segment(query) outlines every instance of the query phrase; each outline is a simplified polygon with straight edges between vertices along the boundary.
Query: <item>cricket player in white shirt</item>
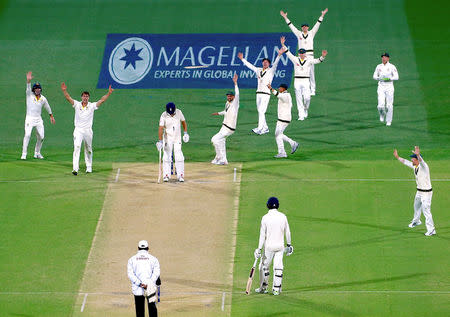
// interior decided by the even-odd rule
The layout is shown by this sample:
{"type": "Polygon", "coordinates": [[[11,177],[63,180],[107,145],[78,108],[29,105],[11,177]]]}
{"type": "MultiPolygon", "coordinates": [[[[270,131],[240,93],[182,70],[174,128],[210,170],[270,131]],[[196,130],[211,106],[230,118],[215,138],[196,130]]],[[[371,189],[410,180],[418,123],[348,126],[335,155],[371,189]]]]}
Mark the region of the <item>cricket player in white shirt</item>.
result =
{"type": "Polygon", "coordinates": [[[128,260],[127,269],[128,278],[130,278],[132,290],[135,300],[136,317],[145,317],[145,301],[147,298],[148,303],[149,317],[157,317],[157,311],[156,305],[157,297],[157,286],[160,274],[160,265],[158,259],[147,252],[149,249],[147,240],[141,240],[138,244],[138,252],[128,260]]]}
{"type": "Polygon", "coordinates": [[[233,91],[226,92],[227,100],[224,111],[218,112],[213,113],[212,115],[220,115],[224,116],[222,126],[218,133],[214,135],[211,139],[212,144],[214,145],[216,154],[215,158],[211,162],[212,164],[221,165],[227,165],[228,163],[226,151],[226,138],[233,134],[235,132],[237,121],[239,106],[239,89],[237,84],[238,76],[237,74],[234,74],[233,81],[236,89],[233,91]]]}
{"type": "Polygon", "coordinates": [[[414,203],[414,217],[408,227],[413,228],[421,224],[420,218],[422,213],[424,214],[426,222],[427,231],[424,235],[431,236],[436,234],[435,227],[431,212],[432,188],[431,184],[429,167],[422,157],[418,146],[416,146],[411,156],[411,162],[399,156],[396,148],[394,151],[393,156],[402,163],[414,170],[417,187],[414,203]]]}
{"type": "Polygon", "coordinates": [[[42,107],[44,107],[49,114],[51,123],[55,125],[55,120],[50,107],[46,98],[41,94],[42,88],[39,83],[35,83],[31,89],[32,72],[31,71],[26,74],[27,79],[26,94],[26,105],[25,134],[23,140],[23,145],[21,159],[26,161],[27,154],[27,150],[33,127],[36,128],[36,142],[34,154],[34,158],[42,159],[44,158],[41,153],[42,144],[44,139],[44,124],[41,115],[42,107]]]}
{"type": "Polygon", "coordinates": [[[274,272],[273,285],[272,291],[274,296],[281,294],[283,273],[283,255],[285,251],[287,256],[293,254],[293,247],[291,244],[291,235],[287,217],[282,213],[277,210],[279,207],[279,200],[275,197],[270,197],[267,202],[268,213],[262,217],[261,224],[258,248],[253,252],[256,259],[261,257],[261,250],[264,245],[264,254],[259,265],[260,275],[260,287],[254,290],[258,293],[267,293],[268,280],[270,275],[269,271],[270,265],[273,259],[273,268],[274,272]],[[284,236],[286,236],[287,247],[284,246],[284,236]]]}
{"type": "Polygon", "coordinates": [[[391,126],[392,121],[393,117],[393,111],[394,89],[393,81],[398,80],[399,78],[398,72],[395,66],[389,62],[390,56],[387,52],[381,55],[382,63],[378,65],[375,70],[373,75],[373,79],[378,81],[378,87],[377,91],[378,97],[378,104],[377,108],[379,113],[381,122],[386,122],[386,126],[391,126]]]}
{"type": "Polygon", "coordinates": [[[258,115],[258,126],[252,130],[255,134],[262,135],[270,132],[266,121],[265,114],[267,110],[270,99],[270,91],[266,85],[271,84],[281,56],[284,52],[283,49],[280,49],[277,57],[274,62],[270,68],[271,60],[265,57],[262,61],[262,68],[256,67],[250,63],[244,58],[243,53],[239,52],[238,57],[243,63],[247,67],[255,72],[257,79],[257,83],[256,100],[258,115]]]}
{"type": "Polygon", "coordinates": [[[322,50],[322,54],[319,58],[315,59],[306,55],[306,50],[302,48],[298,50],[298,56],[294,56],[287,48],[285,45],[285,37],[281,37],[281,43],[285,49],[288,57],[294,65],[294,70],[295,74],[294,85],[295,90],[298,113],[298,120],[305,120],[308,116],[308,112],[310,105],[311,96],[310,79],[310,69],[312,65],[317,64],[323,62],[327,54],[326,50],[322,50]]]}
{"type": "Polygon", "coordinates": [[[280,84],[278,91],[272,88],[270,84],[267,86],[278,99],[278,118],[275,133],[275,137],[278,149],[278,153],[274,158],[286,158],[287,156],[284,146],[284,142],[288,142],[291,147],[291,154],[295,153],[299,146],[298,142],[295,141],[285,135],[284,132],[291,120],[292,98],[289,92],[287,91],[288,87],[286,84],[280,84]]]}
{"type": "Polygon", "coordinates": [[[184,156],[182,152],[180,121],[184,130],[183,140],[185,143],[189,142],[189,135],[187,132],[187,126],[185,118],[181,110],[176,108],[174,103],[171,102],[166,105],[166,111],[161,114],[159,125],[158,136],[159,140],[156,145],[158,150],[163,150],[163,181],[168,182],[171,175],[170,167],[172,160],[172,152],[174,153],[176,173],[179,182],[184,182],[184,156]]]}
{"type": "Polygon", "coordinates": [[[93,132],[92,128],[94,115],[94,111],[98,109],[109,97],[113,91],[110,85],[109,88],[108,93],[101,98],[101,99],[94,103],[89,102],[90,96],[90,92],[84,91],[81,95],[81,102],[73,99],[71,97],[67,91],[67,86],[63,81],[61,88],[65,97],[75,110],[74,125],[75,126],[73,134],[74,140],[73,165],[72,175],[78,176],[80,154],[82,143],[84,143],[84,155],[86,167],[86,173],[92,173],[92,168],[93,150],[92,148],[93,132]]]}
{"type": "MultiPolygon", "coordinates": [[[[296,36],[298,40],[298,49],[305,49],[307,55],[309,59],[314,59],[314,39],[326,13],[328,12],[328,7],[325,10],[321,12],[321,15],[318,20],[315,24],[313,28],[309,32],[309,24],[303,23],[301,26],[302,31],[298,30],[287,17],[287,12],[280,11],[280,14],[284,19],[287,24],[291,30],[296,36]]],[[[316,93],[316,85],[315,80],[314,65],[311,65],[310,70],[309,78],[311,90],[311,94],[313,97],[316,93]]]]}

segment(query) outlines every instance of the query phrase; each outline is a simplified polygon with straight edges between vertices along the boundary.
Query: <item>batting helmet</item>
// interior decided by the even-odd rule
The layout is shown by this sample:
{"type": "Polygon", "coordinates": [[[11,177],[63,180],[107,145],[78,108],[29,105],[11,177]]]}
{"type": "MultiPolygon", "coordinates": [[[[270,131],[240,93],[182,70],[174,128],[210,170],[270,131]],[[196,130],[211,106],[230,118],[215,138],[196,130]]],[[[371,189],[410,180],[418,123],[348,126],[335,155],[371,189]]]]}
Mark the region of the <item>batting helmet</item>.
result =
{"type": "Polygon", "coordinates": [[[279,202],[277,198],[275,197],[270,197],[267,202],[267,208],[270,209],[278,209],[279,207],[279,202]]]}
{"type": "Polygon", "coordinates": [[[166,109],[167,113],[169,113],[171,115],[175,113],[176,107],[174,103],[170,102],[171,103],[166,104],[166,109]]]}
{"type": "Polygon", "coordinates": [[[34,83],[34,84],[32,88],[33,93],[35,90],[35,89],[39,89],[37,88],[41,89],[42,92],[42,88],[39,82],[38,82],[34,83]]]}

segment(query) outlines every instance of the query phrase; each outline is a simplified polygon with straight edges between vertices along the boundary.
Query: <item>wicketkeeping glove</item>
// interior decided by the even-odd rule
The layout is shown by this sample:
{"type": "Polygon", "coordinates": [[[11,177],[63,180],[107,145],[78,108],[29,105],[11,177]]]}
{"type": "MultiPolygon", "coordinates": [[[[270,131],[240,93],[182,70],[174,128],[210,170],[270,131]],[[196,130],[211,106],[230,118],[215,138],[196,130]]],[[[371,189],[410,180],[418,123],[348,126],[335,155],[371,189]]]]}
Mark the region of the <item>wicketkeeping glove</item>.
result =
{"type": "Polygon", "coordinates": [[[294,249],[292,245],[287,245],[287,247],[285,249],[286,255],[289,256],[293,253],[294,249]]]}
{"type": "Polygon", "coordinates": [[[257,259],[261,257],[261,250],[257,248],[256,250],[255,248],[254,255],[255,259],[257,259]]]}
{"type": "Polygon", "coordinates": [[[158,151],[162,150],[163,146],[163,144],[162,140],[159,140],[156,144],[156,146],[158,150],[158,151]]]}
{"type": "Polygon", "coordinates": [[[184,131],[183,140],[185,143],[189,142],[189,135],[186,131],[185,133],[184,131]]]}

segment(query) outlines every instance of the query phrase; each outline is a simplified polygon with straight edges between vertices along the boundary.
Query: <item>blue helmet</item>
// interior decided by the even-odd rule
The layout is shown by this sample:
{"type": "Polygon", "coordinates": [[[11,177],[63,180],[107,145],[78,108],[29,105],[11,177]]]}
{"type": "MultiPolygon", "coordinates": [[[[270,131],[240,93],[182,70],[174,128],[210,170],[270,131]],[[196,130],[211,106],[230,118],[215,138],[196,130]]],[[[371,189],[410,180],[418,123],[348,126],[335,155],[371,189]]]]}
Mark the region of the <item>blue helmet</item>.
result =
{"type": "Polygon", "coordinates": [[[172,102],[166,104],[166,109],[167,113],[169,113],[171,115],[175,113],[176,107],[174,103],[172,102]]]}
{"type": "Polygon", "coordinates": [[[277,198],[275,197],[270,197],[267,202],[267,208],[270,209],[278,209],[279,207],[279,202],[277,198]]]}
{"type": "Polygon", "coordinates": [[[42,88],[39,82],[37,82],[32,86],[32,90],[34,93],[35,89],[39,89],[37,88],[41,89],[42,92],[42,88]]]}

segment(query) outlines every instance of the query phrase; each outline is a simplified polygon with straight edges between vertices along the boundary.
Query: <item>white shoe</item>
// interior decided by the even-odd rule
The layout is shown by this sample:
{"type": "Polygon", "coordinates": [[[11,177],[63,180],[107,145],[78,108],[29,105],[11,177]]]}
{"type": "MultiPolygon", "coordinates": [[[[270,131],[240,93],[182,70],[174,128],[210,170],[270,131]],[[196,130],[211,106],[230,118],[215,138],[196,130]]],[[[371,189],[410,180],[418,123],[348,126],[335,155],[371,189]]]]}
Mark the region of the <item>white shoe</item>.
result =
{"type": "Polygon", "coordinates": [[[34,156],[34,158],[39,159],[44,159],[44,157],[39,153],[35,153],[34,156]]]}
{"type": "Polygon", "coordinates": [[[219,161],[215,158],[210,162],[213,164],[217,164],[218,162],[219,161]]]}
{"type": "Polygon", "coordinates": [[[228,161],[224,160],[222,160],[218,162],[217,165],[228,165],[228,161]]]}
{"type": "Polygon", "coordinates": [[[260,135],[261,133],[259,129],[258,128],[254,128],[253,130],[252,128],[252,132],[254,132],[256,134],[260,135]]]}
{"type": "Polygon", "coordinates": [[[298,119],[299,121],[303,121],[306,119],[303,117],[299,117],[298,119]]]}
{"type": "Polygon", "coordinates": [[[279,291],[273,290],[273,295],[277,296],[281,293],[279,291]]]}
{"type": "Polygon", "coordinates": [[[86,173],[92,173],[92,168],[86,168],[86,173]]]}
{"type": "Polygon", "coordinates": [[[22,154],[21,156],[21,160],[26,160],[26,154],[22,154]]]}
{"type": "Polygon", "coordinates": [[[315,96],[316,94],[315,90],[313,93],[312,91],[310,95],[312,96],[315,96]]]}
{"type": "Polygon", "coordinates": [[[269,133],[269,129],[267,128],[262,130],[261,130],[259,134],[261,135],[269,133]]]}
{"type": "Polygon", "coordinates": [[[409,228],[413,228],[417,226],[422,224],[423,223],[419,220],[418,222],[411,222],[408,226],[409,228]]]}
{"type": "Polygon", "coordinates": [[[166,175],[167,176],[163,177],[163,182],[168,182],[169,181],[169,177],[166,175]]]}
{"type": "Polygon", "coordinates": [[[431,231],[429,231],[425,233],[425,236],[431,236],[436,234],[436,230],[434,229],[431,231]]]}
{"type": "Polygon", "coordinates": [[[386,125],[387,126],[391,126],[391,122],[387,122],[386,125]]]}
{"type": "Polygon", "coordinates": [[[278,154],[273,157],[276,158],[286,158],[287,156],[287,154],[285,153],[278,153],[278,154]]]}
{"type": "Polygon", "coordinates": [[[257,293],[265,294],[268,293],[267,289],[263,288],[256,288],[255,291],[257,293]]]}
{"type": "Polygon", "coordinates": [[[179,182],[184,182],[183,174],[179,176],[178,179],[179,182]]]}
{"type": "Polygon", "coordinates": [[[297,142],[296,141],[292,147],[291,154],[294,154],[297,150],[299,146],[299,143],[297,142]]]}

